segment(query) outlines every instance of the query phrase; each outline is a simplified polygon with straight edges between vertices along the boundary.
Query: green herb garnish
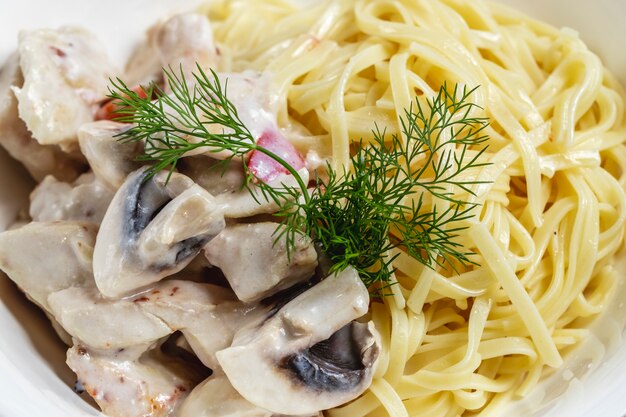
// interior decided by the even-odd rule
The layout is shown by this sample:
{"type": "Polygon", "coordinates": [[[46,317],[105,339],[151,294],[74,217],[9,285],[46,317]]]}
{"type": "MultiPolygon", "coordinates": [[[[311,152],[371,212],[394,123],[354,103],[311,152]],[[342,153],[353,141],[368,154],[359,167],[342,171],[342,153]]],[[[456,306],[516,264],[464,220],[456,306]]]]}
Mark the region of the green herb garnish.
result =
{"type": "Polygon", "coordinates": [[[461,176],[468,170],[486,165],[480,159],[486,148],[479,146],[488,139],[484,133],[488,119],[471,116],[476,105],[468,101],[474,89],[442,86],[437,96],[427,101],[425,108],[417,99],[401,119],[401,135],[388,135],[375,126],[371,143],[360,142],[349,166],[339,172],[327,165],[327,176],[315,178],[310,190],[295,169],[274,153],[258,145],[239,118],[236,108],[227,98],[227,84],[222,85],[213,71],[208,75],[198,66],[193,85],[189,85],[181,71],[165,70],[166,81],[173,94],[167,95],[156,85],[146,90],[146,97],[158,97],[153,101],[143,98],[118,79],[113,85],[110,97],[120,103],[117,120],[133,125],[118,136],[120,141],[140,141],[145,143],[145,153],[139,159],[156,163],[150,170],[153,174],[164,169],[174,170],[178,161],[189,152],[199,148],[207,148],[212,152],[230,151],[231,155],[225,162],[240,159],[246,174],[245,188],[258,188],[264,197],[277,203],[282,221],[277,230],[277,238],[285,237],[288,250],[295,247],[295,240],[303,233],[311,237],[331,261],[333,271],[339,271],[350,265],[355,267],[368,287],[378,282],[384,287],[391,279],[393,257],[388,256],[392,248],[400,248],[424,264],[455,268],[455,263],[471,264],[470,254],[455,239],[463,228],[458,222],[472,218],[475,205],[454,197],[460,189],[472,194],[470,186],[480,182],[461,176]],[[271,186],[257,179],[247,166],[247,155],[255,150],[268,155],[287,169],[297,179],[298,187],[271,186]]]}

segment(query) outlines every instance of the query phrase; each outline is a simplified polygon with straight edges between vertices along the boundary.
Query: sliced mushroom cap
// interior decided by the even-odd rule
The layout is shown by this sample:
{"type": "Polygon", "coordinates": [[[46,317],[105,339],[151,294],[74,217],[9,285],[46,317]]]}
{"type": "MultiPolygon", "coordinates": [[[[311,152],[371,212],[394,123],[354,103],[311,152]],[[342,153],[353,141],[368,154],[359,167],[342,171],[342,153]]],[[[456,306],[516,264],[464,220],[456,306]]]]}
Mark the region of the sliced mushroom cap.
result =
{"type": "Polygon", "coordinates": [[[115,191],[109,185],[98,180],[91,172],[81,176],[72,184],[59,181],[51,176],[47,176],[35,189],[31,194],[31,203],[29,211],[32,220],[40,222],[46,221],[69,220],[84,221],[100,224],[115,191]]]}
{"type": "Polygon", "coordinates": [[[217,353],[217,357],[226,375],[234,387],[242,396],[255,405],[279,414],[296,415],[313,413],[340,405],[357,397],[370,385],[374,367],[379,351],[380,341],[372,324],[350,323],[367,312],[369,297],[368,291],[353,268],[349,268],[339,274],[329,277],[289,302],[259,328],[247,327],[237,333],[231,347],[217,353]]]}
{"type": "Polygon", "coordinates": [[[82,344],[95,349],[122,349],[132,346],[143,346],[144,350],[159,339],[173,333],[173,330],[157,317],[147,312],[134,302],[130,300],[108,300],[103,298],[95,287],[91,286],[84,287],[73,287],[53,293],[48,297],[48,304],[53,315],[65,330],[82,344]]]}
{"type": "Polygon", "coordinates": [[[20,228],[0,233],[0,267],[28,296],[32,300],[49,312],[49,306],[47,301],[49,294],[74,286],[81,285],[92,280],[91,260],[97,229],[94,224],[81,222],[55,222],[39,223],[33,222],[20,228]]]}
{"type": "Polygon", "coordinates": [[[183,269],[199,252],[204,245],[221,231],[225,225],[224,217],[213,196],[185,176],[174,173],[169,179],[165,171],[150,178],[147,169],[141,169],[131,174],[116,194],[105,215],[95,245],[93,266],[96,284],[104,296],[116,298],[135,293],[156,282],[183,269]]]}
{"type": "Polygon", "coordinates": [[[94,351],[78,344],[67,351],[67,364],[76,374],[80,383],[98,404],[105,414],[118,417],[175,417],[181,403],[198,381],[195,378],[195,372],[179,362],[164,359],[157,349],[153,349],[137,360],[134,355],[128,355],[126,350],[103,352],[94,351]]]}
{"type": "Polygon", "coordinates": [[[211,264],[220,268],[239,299],[245,302],[255,301],[307,279],[314,274],[317,263],[317,254],[311,240],[303,236],[297,237],[294,248],[288,253],[284,237],[277,241],[275,234],[278,224],[270,222],[238,224],[228,227],[205,246],[205,255],[211,264]]]}
{"type": "Polygon", "coordinates": [[[18,101],[19,114],[37,141],[42,144],[57,144],[69,149],[75,148],[77,130],[83,124],[93,120],[92,104],[106,95],[109,80],[116,72],[110,63],[105,49],[95,36],[84,29],[67,27],[57,30],[42,29],[31,31],[22,31],[19,36],[20,65],[24,76],[24,85],[20,88],[14,88],[18,101]]]}
{"type": "MultiPolygon", "coordinates": [[[[216,375],[209,378],[197,386],[185,400],[180,407],[178,417],[282,417],[274,413],[256,406],[245,399],[234,389],[227,378],[223,375],[216,375]]],[[[292,416],[295,417],[319,417],[319,413],[302,416],[292,416]]]]}
{"type": "Polygon", "coordinates": [[[75,153],[71,154],[65,153],[57,145],[42,145],[33,139],[24,122],[19,118],[17,100],[11,87],[22,87],[24,81],[19,64],[19,55],[14,52],[0,70],[0,133],[0,145],[15,159],[21,162],[35,180],[40,181],[47,175],[52,175],[63,181],[73,181],[84,168],[85,163],[81,155],[75,153]]]}
{"type": "Polygon", "coordinates": [[[128,129],[130,125],[106,120],[83,124],[78,131],[78,138],[81,151],[87,159],[91,168],[98,179],[108,184],[114,189],[118,189],[130,173],[140,168],[140,164],[135,159],[143,151],[143,145],[139,142],[133,142],[123,143],[117,140],[117,135],[128,129]]]}
{"type": "Polygon", "coordinates": [[[216,370],[219,366],[215,356],[216,352],[229,346],[232,342],[237,323],[241,322],[241,318],[247,311],[236,300],[232,292],[224,288],[209,284],[204,284],[186,281],[170,280],[161,283],[152,290],[135,297],[132,301],[144,311],[160,319],[174,330],[180,330],[199,359],[209,368],[216,370]]]}

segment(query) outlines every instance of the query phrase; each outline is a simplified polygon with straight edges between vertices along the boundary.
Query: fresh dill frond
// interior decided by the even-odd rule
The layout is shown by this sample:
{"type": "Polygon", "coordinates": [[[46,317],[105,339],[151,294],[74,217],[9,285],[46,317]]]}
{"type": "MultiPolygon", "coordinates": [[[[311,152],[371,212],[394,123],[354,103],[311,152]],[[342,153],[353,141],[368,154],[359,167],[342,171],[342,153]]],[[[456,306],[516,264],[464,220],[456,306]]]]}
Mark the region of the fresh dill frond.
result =
{"type": "Polygon", "coordinates": [[[488,125],[487,119],[471,116],[476,105],[468,101],[473,90],[455,88],[450,91],[445,84],[435,97],[427,101],[425,109],[416,98],[415,105],[407,109],[401,124],[403,136],[389,135],[377,128],[373,129],[373,140],[367,145],[362,142],[341,175],[328,166],[328,178],[318,178],[308,201],[297,204],[299,210],[291,211],[284,220],[281,232],[291,239],[303,224],[305,232],[320,244],[331,261],[333,270],[341,270],[351,265],[358,270],[364,282],[369,286],[380,282],[383,288],[391,279],[394,258],[385,257],[394,248],[399,248],[424,264],[455,268],[453,263],[472,264],[470,253],[455,240],[463,228],[459,223],[472,217],[475,205],[456,198],[454,194],[460,190],[472,194],[471,186],[480,182],[462,173],[487,165],[481,158],[487,147],[480,147],[488,138],[483,132],[488,125]]]}
{"type": "Polygon", "coordinates": [[[258,187],[264,197],[275,201],[280,208],[276,215],[283,218],[276,232],[276,240],[284,238],[289,251],[296,247],[296,240],[303,234],[308,235],[331,261],[333,272],[353,266],[368,287],[383,288],[392,280],[394,258],[386,255],[395,247],[428,266],[454,267],[455,263],[472,264],[471,255],[456,239],[465,227],[459,225],[473,216],[475,205],[455,196],[472,192],[471,186],[480,183],[466,172],[486,165],[482,160],[485,149],[487,118],[473,116],[478,106],[469,100],[475,89],[442,86],[437,95],[422,104],[417,98],[401,118],[401,135],[390,135],[373,125],[373,139],[368,143],[360,141],[348,167],[338,172],[327,163],[326,175],[317,177],[309,190],[295,169],[274,153],[256,144],[250,132],[240,120],[235,107],[227,98],[227,85],[222,86],[217,75],[211,70],[211,79],[199,66],[192,85],[188,84],[182,72],[177,74],[171,69],[165,70],[170,96],[157,86],[150,86],[146,99],[132,91],[119,78],[113,85],[110,97],[119,101],[119,120],[133,125],[118,136],[121,141],[144,141],[146,151],[141,160],[154,162],[152,173],[168,168],[172,172],[181,158],[199,148],[206,148],[211,152],[229,152],[228,160],[239,159],[246,173],[246,188],[258,187]],[[258,180],[247,166],[248,153],[257,150],[269,156],[289,171],[297,180],[298,187],[273,187],[258,180]]]}

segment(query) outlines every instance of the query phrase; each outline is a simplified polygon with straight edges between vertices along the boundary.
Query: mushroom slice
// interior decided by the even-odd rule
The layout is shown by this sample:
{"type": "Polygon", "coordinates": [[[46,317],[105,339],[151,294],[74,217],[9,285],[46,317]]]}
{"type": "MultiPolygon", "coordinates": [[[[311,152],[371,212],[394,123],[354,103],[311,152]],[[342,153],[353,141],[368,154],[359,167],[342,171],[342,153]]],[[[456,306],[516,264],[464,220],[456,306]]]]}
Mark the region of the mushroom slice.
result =
{"type": "Polygon", "coordinates": [[[134,349],[106,351],[95,351],[84,346],[77,345],[67,351],[67,364],[76,374],[80,382],[99,405],[106,415],[118,417],[175,417],[179,406],[197,382],[195,372],[180,362],[166,359],[155,348],[138,358],[134,349]]]}
{"type": "Polygon", "coordinates": [[[38,142],[42,144],[56,144],[68,149],[75,149],[76,135],[78,128],[83,124],[93,120],[93,104],[107,93],[108,80],[116,72],[110,63],[103,45],[90,32],[80,28],[65,27],[58,30],[43,29],[20,32],[18,42],[21,68],[24,76],[24,86],[13,88],[18,100],[19,115],[38,142]]]}
{"type": "Polygon", "coordinates": [[[217,353],[217,358],[224,372],[236,390],[246,399],[257,406],[279,414],[295,415],[315,413],[348,402],[364,392],[371,382],[375,363],[378,356],[380,341],[372,324],[350,323],[367,312],[369,300],[368,291],[353,268],[349,268],[338,274],[331,276],[289,302],[259,328],[250,326],[242,329],[235,336],[232,346],[217,353]]]}
{"type": "Polygon", "coordinates": [[[42,145],[33,139],[24,122],[19,118],[17,100],[11,87],[21,87],[24,81],[19,64],[19,55],[14,52],[0,70],[0,133],[0,143],[14,159],[20,161],[35,180],[40,181],[47,175],[53,175],[60,180],[69,181],[74,180],[84,168],[84,162],[81,156],[77,154],[68,154],[64,152],[56,145],[42,145]]]}
{"type": "Polygon", "coordinates": [[[62,220],[77,220],[97,223],[101,222],[107,208],[114,195],[114,190],[109,185],[98,180],[91,172],[81,176],[72,184],[59,181],[51,176],[47,176],[36,188],[31,195],[30,215],[34,221],[40,222],[62,220]]]}
{"type": "Polygon", "coordinates": [[[48,302],[51,312],[63,328],[71,335],[81,343],[95,349],[121,349],[131,346],[144,346],[144,349],[159,339],[169,335],[174,331],[157,317],[143,310],[134,302],[130,300],[108,300],[103,298],[95,287],[73,287],[53,293],[48,298],[48,302]]]}
{"type": "MultiPolygon", "coordinates": [[[[180,408],[178,417],[282,417],[282,416],[256,406],[245,399],[234,389],[227,378],[223,375],[216,375],[207,379],[196,387],[183,402],[180,408]]],[[[318,417],[320,413],[316,413],[298,417],[318,417]]]]}
{"type": "Polygon", "coordinates": [[[173,173],[168,181],[168,173],[162,172],[150,178],[146,168],[133,172],[115,195],[104,217],[96,242],[94,253],[94,274],[97,286],[105,297],[116,298],[134,293],[160,280],[181,270],[192,261],[206,243],[224,229],[225,221],[214,197],[184,175],[173,173]]]}
{"type": "Polygon", "coordinates": [[[239,299],[245,302],[255,301],[307,279],[314,274],[317,263],[317,254],[311,240],[303,236],[299,236],[295,242],[295,247],[288,254],[286,244],[286,237],[275,242],[275,234],[278,224],[269,222],[238,224],[228,227],[215,238],[205,246],[205,255],[211,264],[220,268],[239,299]]]}
{"type": "Polygon", "coordinates": [[[215,357],[216,352],[227,347],[231,344],[239,319],[246,311],[236,300],[231,291],[218,286],[185,281],[169,280],[160,284],[152,290],[135,297],[133,301],[144,311],[157,317],[173,329],[180,330],[192,349],[205,366],[215,370],[220,366],[215,357]]]}
{"type": "Polygon", "coordinates": [[[52,222],[40,223],[34,222],[19,228],[0,233],[0,267],[27,295],[34,302],[49,312],[50,310],[47,300],[50,294],[73,286],[80,286],[92,280],[91,260],[97,227],[91,223],[77,222],[52,222]]]}
{"type": "Polygon", "coordinates": [[[104,120],[82,125],[78,131],[78,138],[81,151],[87,159],[91,168],[98,179],[108,184],[114,189],[118,189],[130,173],[140,168],[140,164],[134,159],[142,153],[143,147],[140,142],[131,142],[123,143],[117,140],[116,136],[130,127],[130,125],[104,120]]]}
{"type": "Polygon", "coordinates": [[[132,298],[113,300],[103,298],[94,286],[74,287],[53,293],[48,298],[48,304],[53,315],[67,332],[82,344],[94,349],[119,349],[131,346],[146,348],[158,340],[179,330],[202,363],[212,369],[220,368],[214,353],[231,345],[237,325],[243,323],[243,317],[252,309],[237,302],[231,291],[214,285],[183,281],[170,280],[132,298]]]}

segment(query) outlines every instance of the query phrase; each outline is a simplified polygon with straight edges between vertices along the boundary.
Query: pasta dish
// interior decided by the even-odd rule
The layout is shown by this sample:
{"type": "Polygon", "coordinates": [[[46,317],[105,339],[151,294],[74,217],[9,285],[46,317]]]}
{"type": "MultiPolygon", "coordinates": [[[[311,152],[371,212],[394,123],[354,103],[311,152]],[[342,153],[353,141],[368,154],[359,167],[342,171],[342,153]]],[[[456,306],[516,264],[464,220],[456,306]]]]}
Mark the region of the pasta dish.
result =
{"type": "Polygon", "coordinates": [[[167,17],[150,28],[122,71],[111,64],[102,43],[86,29],[71,27],[20,32],[18,48],[0,71],[0,143],[38,183],[31,195],[29,212],[0,234],[0,268],[47,316],[67,348],[67,365],[77,374],[76,392],[88,394],[108,417],[320,416],[335,417],[500,416],[512,401],[525,396],[587,338],[589,325],[603,312],[620,278],[614,269],[615,255],[622,245],[626,215],[626,126],[623,88],[572,30],[555,28],[496,3],[464,0],[339,0],[299,7],[282,0],[212,0],[198,11],[167,17]]]}

